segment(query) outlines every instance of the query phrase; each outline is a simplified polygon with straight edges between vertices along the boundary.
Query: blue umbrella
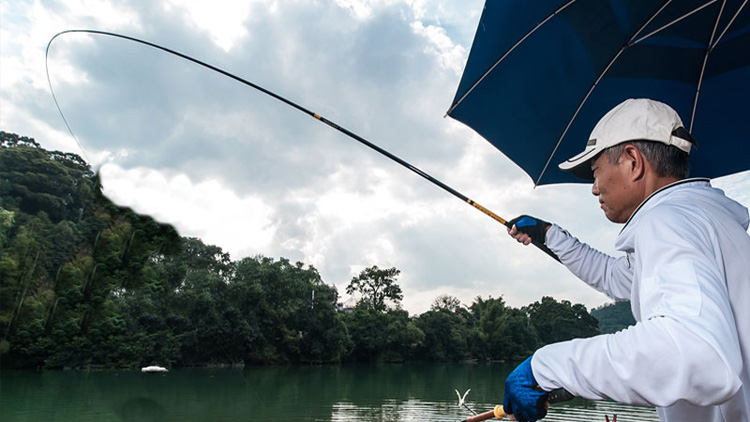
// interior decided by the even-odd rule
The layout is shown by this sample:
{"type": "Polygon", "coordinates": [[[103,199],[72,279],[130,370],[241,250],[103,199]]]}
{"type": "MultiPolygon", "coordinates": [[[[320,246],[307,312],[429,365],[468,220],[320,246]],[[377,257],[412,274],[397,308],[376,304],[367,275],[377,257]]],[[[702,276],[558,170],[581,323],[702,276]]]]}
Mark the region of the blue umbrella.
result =
{"type": "Polygon", "coordinates": [[[557,164],[583,150],[589,134],[601,116],[627,98],[647,97],[667,103],[676,110],[697,141],[697,146],[691,153],[691,175],[712,178],[750,169],[750,7],[747,0],[533,0],[487,0],[461,81],[448,115],[471,127],[527,172],[537,184],[581,181],[557,168],[557,164]]]}

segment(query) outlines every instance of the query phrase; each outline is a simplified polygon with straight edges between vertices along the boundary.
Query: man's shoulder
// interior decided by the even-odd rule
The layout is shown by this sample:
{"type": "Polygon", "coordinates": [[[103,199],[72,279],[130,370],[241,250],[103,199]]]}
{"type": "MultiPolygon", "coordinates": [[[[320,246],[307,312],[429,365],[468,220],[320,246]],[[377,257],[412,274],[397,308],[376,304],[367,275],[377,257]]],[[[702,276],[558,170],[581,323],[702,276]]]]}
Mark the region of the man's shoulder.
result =
{"type": "Polygon", "coordinates": [[[685,235],[687,232],[704,231],[710,227],[709,212],[700,205],[701,201],[697,200],[699,194],[683,190],[655,198],[646,206],[642,207],[623,230],[620,236],[631,237],[634,242],[636,238],[646,239],[650,242],[660,241],[660,238],[685,235]]]}
{"type": "Polygon", "coordinates": [[[648,200],[635,215],[631,224],[642,224],[648,221],[671,221],[678,218],[683,218],[693,214],[696,212],[697,199],[705,194],[700,187],[684,185],[678,188],[669,189],[659,193],[648,200]]]}
{"type": "Polygon", "coordinates": [[[747,228],[748,214],[747,208],[725,196],[723,192],[707,184],[702,186],[687,186],[661,196],[645,207],[641,211],[631,222],[635,233],[651,232],[651,236],[656,233],[674,232],[682,236],[696,235],[712,237],[718,227],[726,226],[747,228]]]}

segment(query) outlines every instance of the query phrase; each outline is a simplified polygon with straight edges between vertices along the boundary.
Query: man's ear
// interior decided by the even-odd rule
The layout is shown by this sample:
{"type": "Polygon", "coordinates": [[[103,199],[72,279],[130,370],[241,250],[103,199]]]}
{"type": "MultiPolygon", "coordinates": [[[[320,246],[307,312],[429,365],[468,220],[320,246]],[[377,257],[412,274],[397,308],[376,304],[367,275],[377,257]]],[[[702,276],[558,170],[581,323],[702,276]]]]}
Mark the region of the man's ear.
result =
{"type": "Polygon", "coordinates": [[[621,159],[625,165],[629,166],[630,176],[632,181],[639,180],[645,176],[647,163],[641,151],[635,145],[627,145],[624,149],[621,159]]]}

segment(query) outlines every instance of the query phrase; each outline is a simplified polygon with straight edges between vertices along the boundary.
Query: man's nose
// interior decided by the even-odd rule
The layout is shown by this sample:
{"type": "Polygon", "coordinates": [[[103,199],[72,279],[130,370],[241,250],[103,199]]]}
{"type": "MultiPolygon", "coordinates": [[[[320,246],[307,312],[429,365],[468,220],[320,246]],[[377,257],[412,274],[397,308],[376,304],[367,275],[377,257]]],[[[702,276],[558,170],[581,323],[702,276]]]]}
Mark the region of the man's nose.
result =
{"type": "Polygon", "coordinates": [[[592,185],[592,193],[594,196],[598,196],[600,192],[599,192],[597,180],[595,179],[592,185]]]}

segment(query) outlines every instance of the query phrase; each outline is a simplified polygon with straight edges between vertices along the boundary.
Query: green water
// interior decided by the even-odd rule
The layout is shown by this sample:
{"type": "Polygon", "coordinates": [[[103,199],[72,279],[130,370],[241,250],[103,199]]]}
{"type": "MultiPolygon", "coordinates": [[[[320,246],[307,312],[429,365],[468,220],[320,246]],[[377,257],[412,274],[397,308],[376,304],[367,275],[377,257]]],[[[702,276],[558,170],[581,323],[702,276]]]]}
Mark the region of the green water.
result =
{"type": "MultiPolygon", "coordinates": [[[[500,364],[486,365],[457,364],[449,365],[322,366],[318,367],[254,367],[239,369],[182,369],[163,374],[145,374],[135,371],[44,371],[0,371],[0,419],[4,422],[27,421],[219,421],[459,421],[471,415],[468,411],[457,407],[456,388],[462,392],[471,387],[466,403],[475,411],[485,412],[501,401],[503,380],[512,367],[500,364]]],[[[577,399],[571,402],[554,405],[545,421],[605,421],[605,415],[617,414],[618,422],[645,422],[658,420],[653,409],[618,405],[611,402],[593,402],[577,399]]]]}

